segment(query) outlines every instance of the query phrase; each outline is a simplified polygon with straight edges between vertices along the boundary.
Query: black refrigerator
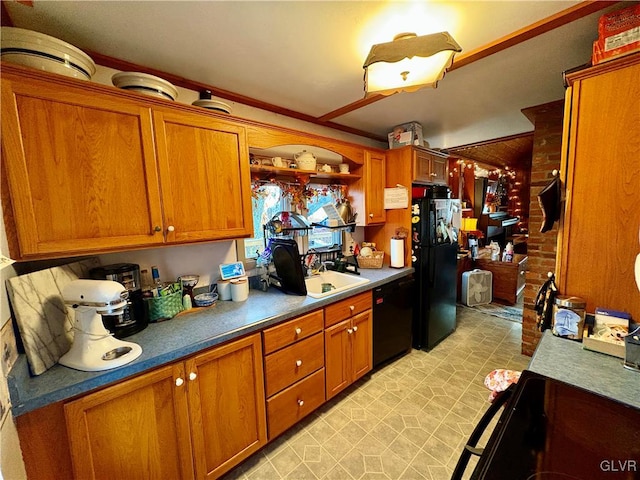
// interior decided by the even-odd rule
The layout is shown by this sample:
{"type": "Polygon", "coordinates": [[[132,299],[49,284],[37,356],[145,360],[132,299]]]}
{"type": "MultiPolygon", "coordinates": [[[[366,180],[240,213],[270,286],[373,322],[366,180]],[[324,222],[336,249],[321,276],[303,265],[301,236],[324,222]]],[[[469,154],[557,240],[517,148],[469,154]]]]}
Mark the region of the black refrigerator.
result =
{"type": "Polygon", "coordinates": [[[457,250],[457,237],[452,225],[453,208],[448,188],[437,186],[415,186],[413,190],[412,207],[412,265],[415,270],[415,283],[413,317],[413,348],[429,350],[453,332],[456,328],[457,250]]]}

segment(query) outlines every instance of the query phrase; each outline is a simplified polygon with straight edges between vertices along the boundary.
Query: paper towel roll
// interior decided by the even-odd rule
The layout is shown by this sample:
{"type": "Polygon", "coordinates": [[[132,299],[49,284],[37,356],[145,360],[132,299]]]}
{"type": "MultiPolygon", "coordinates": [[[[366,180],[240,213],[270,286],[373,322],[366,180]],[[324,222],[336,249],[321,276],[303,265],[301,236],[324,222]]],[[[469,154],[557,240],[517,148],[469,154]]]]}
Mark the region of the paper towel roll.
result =
{"type": "Polygon", "coordinates": [[[404,239],[395,239],[391,238],[390,255],[391,259],[390,262],[390,266],[396,268],[400,268],[404,267],[404,239]]]}
{"type": "Polygon", "coordinates": [[[220,300],[232,300],[231,293],[231,284],[229,280],[219,280],[217,283],[217,289],[220,300]]]}
{"type": "Polygon", "coordinates": [[[247,300],[249,292],[249,288],[248,279],[245,277],[239,277],[241,278],[231,279],[231,297],[232,301],[237,302],[241,302],[247,300]]]}

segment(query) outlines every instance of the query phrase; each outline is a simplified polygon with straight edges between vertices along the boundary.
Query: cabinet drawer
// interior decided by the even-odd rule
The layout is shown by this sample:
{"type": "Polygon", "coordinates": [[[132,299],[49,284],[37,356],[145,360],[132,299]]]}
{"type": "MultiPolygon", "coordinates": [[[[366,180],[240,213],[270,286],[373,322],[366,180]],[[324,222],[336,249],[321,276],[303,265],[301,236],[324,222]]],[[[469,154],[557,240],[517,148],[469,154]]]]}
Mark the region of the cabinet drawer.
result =
{"type": "Polygon", "coordinates": [[[321,331],[323,328],[323,310],[317,310],[317,311],[301,316],[268,329],[264,330],[263,334],[264,348],[264,353],[268,354],[321,331]]]}
{"type": "Polygon", "coordinates": [[[366,310],[372,308],[372,292],[368,291],[330,305],[325,308],[325,327],[328,327],[350,317],[366,310]]]}
{"type": "Polygon", "coordinates": [[[288,347],[280,350],[265,357],[266,396],[269,397],[324,366],[324,337],[322,333],[317,334],[288,347]]]}
{"type": "Polygon", "coordinates": [[[325,377],[323,368],[274,396],[267,401],[268,425],[268,436],[270,440],[274,438],[296,423],[325,402],[325,377]]]}

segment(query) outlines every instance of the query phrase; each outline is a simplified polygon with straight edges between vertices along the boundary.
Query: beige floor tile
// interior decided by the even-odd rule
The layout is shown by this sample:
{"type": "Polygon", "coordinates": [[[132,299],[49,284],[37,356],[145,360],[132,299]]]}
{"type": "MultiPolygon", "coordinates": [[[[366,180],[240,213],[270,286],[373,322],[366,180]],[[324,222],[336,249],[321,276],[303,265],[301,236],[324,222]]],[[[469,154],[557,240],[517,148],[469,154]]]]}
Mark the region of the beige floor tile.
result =
{"type": "Polygon", "coordinates": [[[353,446],[352,444],[339,433],[336,433],[333,437],[329,438],[323,445],[323,446],[332,456],[335,460],[339,462],[353,446]]]}
{"type": "Polygon", "coordinates": [[[285,477],[301,464],[302,460],[291,447],[287,445],[286,447],[280,450],[277,454],[270,458],[272,464],[280,476],[284,478],[285,477]]]}

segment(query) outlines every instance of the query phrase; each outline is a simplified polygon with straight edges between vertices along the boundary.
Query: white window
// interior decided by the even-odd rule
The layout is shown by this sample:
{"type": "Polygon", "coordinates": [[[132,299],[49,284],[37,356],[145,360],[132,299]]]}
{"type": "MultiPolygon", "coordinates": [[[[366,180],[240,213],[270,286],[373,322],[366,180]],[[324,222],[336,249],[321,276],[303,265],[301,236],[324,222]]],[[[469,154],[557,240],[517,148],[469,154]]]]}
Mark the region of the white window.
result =
{"type": "MultiPolygon", "coordinates": [[[[264,225],[280,212],[292,210],[290,198],[283,194],[282,188],[276,184],[264,184],[255,190],[256,194],[252,195],[253,237],[238,241],[238,258],[251,266],[251,260],[255,260],[265,248],[264,231],[264,225]]],[[[318,184],[309,184],[306,191],[310,193],[306,198],[306,208],[309,214],[313,213],[324,205],[330,203],[335,204],[340,197],[340,189],[318,184]]],[[[308,232],[309,248],[341,247],[342,242],[341,231],[336,231],[325,229],[315,229],[308,232]]]]}
{"type": "Polygon", "coordinates": [[[265,247],[263,226],[279,212],[288,210],[289,206],[289,202],[282,194],[282,189],[278,186],[274,184],[265,184],[260,187],[258,195],[252,196],[253,232],[253,237],[244,240],[244,251],[244,257],[247,259],[256,259],[265,247]]]}
{"type": "MultiPolygon", "coordinates": [[[[309,248],[312,249],[331,247],[340,247],[342,243],[342,236],[340,230],[316,229],[309,233],[309,248]]],[[[319,193],[311,198],[307,201],[308,214],[311,215],[320,208],[327,204],[335,204],[340,199],[340,195],[339,191],[325,188],[321,185],[312,185],[319,193]]]]}

